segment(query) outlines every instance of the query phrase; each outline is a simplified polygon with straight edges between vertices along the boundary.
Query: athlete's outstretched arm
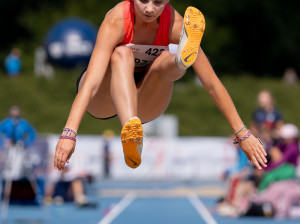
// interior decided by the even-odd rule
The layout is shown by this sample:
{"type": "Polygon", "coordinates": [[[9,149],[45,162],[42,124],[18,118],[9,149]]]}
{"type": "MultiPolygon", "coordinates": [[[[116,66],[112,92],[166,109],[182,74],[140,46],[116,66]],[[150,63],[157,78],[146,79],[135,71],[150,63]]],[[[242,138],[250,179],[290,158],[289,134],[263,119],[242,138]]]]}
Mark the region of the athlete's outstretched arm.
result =
{"type": "MultiPolygon", "coordinates": [[[[77,131],[83,116],[93,95],[95,95],[98,89],[101,84],[109,64],[110,59],[113,51],[116,45],[122,41],[124,35],[123,20],[120,20],[115,14],[113,9],[112,11],[108,13],[101,26],[99,30],[95,46],[86,72],[86,78],[84,83],[81,89],[78,93],[74,101],[67,121],[65,127],[69,128],[73,130],[77,131]]],[[[67,139],[60,139],[56,147],[56,151],[54,161],[54,166],[60,170],[64,169],[65,164],[67,160],[69,160],[75,148],[75,142],[71,140],[67,139]]]]}
{"type": "MultiPolygon", "coordinates": [[[[202,83],[204,87],[220,110],[228,121],[232,128],[234,132],[240,130],[244,125],[227,91],[215,73],[206,56],[201,48],[199,48],[198,56],[193,66],[195,72],[202,83]]],[[[249,161],[253,161],[257,168],[261,169],[260,164],[265,167],[267,162],[265,157],[266,153],[264,149],[257,138],[250,134],[250,137],[243,141],[239,143],[241,147],[247,156],[249,161]]],[[[242,137],[248,132],[244,129],[238,133],[237,137],[242,137]]]]}

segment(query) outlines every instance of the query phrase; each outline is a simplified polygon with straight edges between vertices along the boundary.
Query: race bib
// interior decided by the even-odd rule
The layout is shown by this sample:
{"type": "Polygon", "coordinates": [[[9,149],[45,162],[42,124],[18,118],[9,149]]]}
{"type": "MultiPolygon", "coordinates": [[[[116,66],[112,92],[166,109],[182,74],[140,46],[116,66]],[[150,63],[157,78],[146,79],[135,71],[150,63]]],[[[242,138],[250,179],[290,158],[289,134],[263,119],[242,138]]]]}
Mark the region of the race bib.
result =
{"type": "Polygon", "coordinates": [[[125,46],[129,47],[132,51],[134,53],[135,59],[135,67],[143,67],[148,65],[154,61],[162,52],[162,51],[169,50],[169,47],[167,46],[162,46],[146,45],[126,44],[125,46]]]}

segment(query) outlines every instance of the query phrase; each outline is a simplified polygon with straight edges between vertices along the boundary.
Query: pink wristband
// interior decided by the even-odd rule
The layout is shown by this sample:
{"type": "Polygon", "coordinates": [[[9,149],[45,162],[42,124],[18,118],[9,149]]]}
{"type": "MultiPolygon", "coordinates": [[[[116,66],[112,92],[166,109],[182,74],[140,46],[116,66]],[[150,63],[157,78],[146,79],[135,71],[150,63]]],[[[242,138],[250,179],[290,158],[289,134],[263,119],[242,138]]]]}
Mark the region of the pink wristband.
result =
{"type": "Polygon", "coordinates": [[[61,139],[68,139],[73,141],[76,142],[76,138],[69,136],[62,135],[58,138],[61,139]]]}
{"type": "Polygon", "coordinates": [[[66,127],[62,130],[65,131],[65,134],[60,136],[59,139],[68,139],[73,141],[76,142],[77,132],[69,128],[66,128],[66,127]],[[76,136],[74,137],[71,136],[72,133],[76,136]]]}
{"type": "Polygon", "coordinates": [[[242,137],[241,138],[237,137],[234,139],[233,144],[237,144],[245,140],[252,134],[250,130],[242,137]]]}
{"type": "Polygon", "coordinates": [[[69,128],[66,128],[66,127],[62,130],[67,132],[64,134],[67,136],[69,136],[72,132],[75,136],[76,137],[77,136],[77,132],[69,128]]]}

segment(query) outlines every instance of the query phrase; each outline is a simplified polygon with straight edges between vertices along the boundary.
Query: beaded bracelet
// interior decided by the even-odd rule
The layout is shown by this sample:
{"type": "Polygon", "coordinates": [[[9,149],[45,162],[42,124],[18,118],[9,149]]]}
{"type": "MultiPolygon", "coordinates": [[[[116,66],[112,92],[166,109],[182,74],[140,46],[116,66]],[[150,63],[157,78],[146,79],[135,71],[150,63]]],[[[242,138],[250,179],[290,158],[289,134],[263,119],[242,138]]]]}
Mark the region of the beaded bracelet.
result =
{"type": "Polygon", "coordinates": [[[239,144],[237,143],[241,142],[245,140],[252,134],[250,130],[248,130],[248,132],[242,137],[241,138],[237,137],[234,139],[233,144],[239,144]]]}
{"type": "Polygon", "coordinates": [[[76,142],[76,138],[68,136],[61,135],[59,138],[60,139],[68,139],[73,141],[76,142]]]}
{"type": "Polygon", "coordinates": [[[65,128],[62,130],[67,132],[65,134],[60,136],[59,139],[68,139],[73,141],[76,142],[77,132],[69,128],[65,128]],[[71,136],[72,133],[76,136],[74,137],[71,136]]]}
{"type": "Polygon", "coordinates": [[[238,135],[236,134],[240,133],[245,127],[248,131],[248,129],[245,124],[244,126],[234,133],[234,135],[238,135]]]}
{"type": "MultiPolygon", "coordinates": [[[[247,129],[248,131],[245,136],[241,137],[242,138],[237,137],[234,139],[233,144],[238,144],[240,142],[245,140],[252,134],[250,130],[248,129],[247,129]]],[[[263,147],[264,145],[264,144],[261,139],[253,135],[258,140],[263,147]]]]}
{"type": "Polygon", "coordinates": [[[65,135],[70,135],[71,133],[75,134],[75,138],[77,136],[77,132],[69,128],[64,128],[63,131],[66,131],[65,135]]]}

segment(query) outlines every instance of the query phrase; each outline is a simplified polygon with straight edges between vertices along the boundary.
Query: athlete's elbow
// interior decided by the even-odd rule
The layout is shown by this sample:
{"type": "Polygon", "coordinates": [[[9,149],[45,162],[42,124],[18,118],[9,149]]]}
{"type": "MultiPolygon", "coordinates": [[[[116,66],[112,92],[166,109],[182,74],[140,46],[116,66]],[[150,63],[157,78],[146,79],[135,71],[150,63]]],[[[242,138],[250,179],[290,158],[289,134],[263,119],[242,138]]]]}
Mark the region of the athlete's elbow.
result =
{"type": "Polygon", "coordinates": [[[216,80],[212,80],[206,83],[203,83],[203,85],[206,90],[210,95],[214,94],[218,92],[224,91],[225,87],[223,85],[220,81],[219,79],[214,79],[216,80]]]}
{"type": "Polygon", "coordinates": [[[215,84],[214,86],[211,82],[207,82],[203,81],[201,82],[204,88],[209,95],[215,91],[215,84]]]}
{"type": "Polygon", "coordinates": [[[224,87],[221,85],[210,85],[204,88],[206,89],[206,90],[210,96],[214,98],[216,95],[221,94],[221,95],[224,94],[224,87]]]}

